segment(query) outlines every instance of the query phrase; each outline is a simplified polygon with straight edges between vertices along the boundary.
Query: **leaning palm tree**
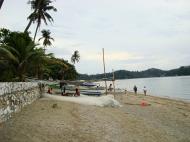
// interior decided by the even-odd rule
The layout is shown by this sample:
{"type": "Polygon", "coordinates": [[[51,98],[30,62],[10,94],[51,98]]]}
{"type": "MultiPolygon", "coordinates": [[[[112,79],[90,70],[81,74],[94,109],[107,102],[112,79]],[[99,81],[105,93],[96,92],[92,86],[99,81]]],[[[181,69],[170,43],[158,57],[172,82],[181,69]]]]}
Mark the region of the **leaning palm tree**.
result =
{"type": "Polygon", "coordinates": [[[42,30],[41,33],[42,31],[42,36],[43,37],[39,38],[39,42],[41,39],[45,39],[43,41],[44,51],[45,53],[45,49],[47,46],[51,46],[52,45],[51,40],[54,41],[54,39],[50,36],[51,32],[48,30],[42,30]]]}
{"type": "Polygon", "coordinates": [[[33,24],[37,18],[36,15],[37,10],[39,9],[39,5],[41,0],[29,0],[28,3],[29,4],[31,5],[31,10],[33,10],[33,12],[26,18],[30,21],[29,22],[27,26],[24,31],[24,33],[26,33],[30,27],[33,21],[33,24]]]}
{"type": "Polygon", "coordinates": [[[77,61],[78,63],[80,59],[80,55],[78,50],[77,50],[75,51],[74,51],[73,55],[71,57],[71,62],[75,64],[77,61]]]}
{"type": "Polygon", "coordinates": [[[30,20],[25,30],[25,32],[27,32],[32,22],[36,22],[37,24],[34,36],[34,40],[33,38],[34,42],[39,28],[41,25],[42,21],[47,25],[48,25],[47,21],[49,21],[51,24],[53,21],[53,17],[52,19],[51,15],[47,12],[52,10],[56,12],[57,10],[54,6],[50,5],[52,2],[51,0],[30,0],[29,3],[30,5],[31,3],[31,9],[35,10],[28,16],[29,21],[30,20]]]}

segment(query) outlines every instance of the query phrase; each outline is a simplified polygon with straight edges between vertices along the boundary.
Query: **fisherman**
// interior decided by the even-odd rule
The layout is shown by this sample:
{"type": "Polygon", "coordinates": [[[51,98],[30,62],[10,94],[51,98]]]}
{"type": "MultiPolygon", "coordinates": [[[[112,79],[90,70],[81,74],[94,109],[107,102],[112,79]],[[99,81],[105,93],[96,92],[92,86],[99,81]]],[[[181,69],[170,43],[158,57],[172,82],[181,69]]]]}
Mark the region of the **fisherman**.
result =
{"type": "Polygon", "coordinates": [[[61,93],[64,94],[65,94],[66,88],[66,84],[64,82],[61,86],[61,93]]]}

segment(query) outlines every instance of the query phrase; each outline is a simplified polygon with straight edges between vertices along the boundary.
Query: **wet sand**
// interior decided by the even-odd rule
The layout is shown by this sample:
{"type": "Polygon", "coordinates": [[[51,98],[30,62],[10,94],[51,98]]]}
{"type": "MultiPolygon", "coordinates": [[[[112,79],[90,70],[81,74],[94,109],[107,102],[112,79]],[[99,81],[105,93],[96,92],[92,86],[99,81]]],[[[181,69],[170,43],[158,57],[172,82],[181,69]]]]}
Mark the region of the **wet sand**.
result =
{"type": "Polygon", "coordinates": [[[115,98],[121,103],[122,107],[113,108],[109,107],[102,107],[82,105],[69,102],[55,101],[43,99],[43,98],[24,108],[21,112],[17,113],[8,121],[0,125],[0,142],[190,142],[190,103],[186,102],[141,95],[134,95],[133,93],[121,94],[118,93],[115,98]]]}

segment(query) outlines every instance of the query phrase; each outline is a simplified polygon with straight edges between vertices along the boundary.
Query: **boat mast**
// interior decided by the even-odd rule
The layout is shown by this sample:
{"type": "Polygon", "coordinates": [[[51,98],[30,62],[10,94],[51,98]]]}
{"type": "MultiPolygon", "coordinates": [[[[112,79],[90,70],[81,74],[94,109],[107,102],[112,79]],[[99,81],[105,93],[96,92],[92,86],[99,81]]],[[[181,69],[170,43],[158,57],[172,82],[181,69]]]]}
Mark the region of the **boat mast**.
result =
{"type": "Polygon", "coordinates": [[[106,78],[107,80],[105,70],[105,65],[104,52],[104,48],[102,49],[103,53],[103,64],[104,70],[105,82],[106,92],[106,96],[107,94],[107,85],[106,78]]]}
{"type": "Polygon", "coordinates": [[[112,69],[113,78],[112,79],[114,90],[114,99],[115,97],[115,79],[114,70],[112,69]]]}

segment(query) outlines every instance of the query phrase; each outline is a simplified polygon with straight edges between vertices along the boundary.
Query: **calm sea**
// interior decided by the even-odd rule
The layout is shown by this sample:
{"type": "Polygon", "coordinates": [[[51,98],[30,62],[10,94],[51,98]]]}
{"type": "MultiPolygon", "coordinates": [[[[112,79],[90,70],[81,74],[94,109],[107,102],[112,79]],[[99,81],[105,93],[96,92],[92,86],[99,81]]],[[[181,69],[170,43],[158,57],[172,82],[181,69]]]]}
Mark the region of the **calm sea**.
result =
{"type": "MultiPolygon", "coordinates": [[[[117,80],[115,81],[116,87],[117,88],[126,89],[129,91],[133,91],[134,84],[135,85],[136,85],[139,93],[143,93],[143,87],[146,86],[147,90],[147,94],[149,95],[165,97],[173,98],[177,99],[181,99],[185,100],[190,101],[190,76],[182,76],[178,77],[161,77],[149,78],[131,79],[117,80]]],[[[113,82],[110,82],[108,81],[107,83],[109,87],[109,84],[113,82]]],[[[103,81],[102,83],[101,81],[101,85],[104,85],[103,81]]]]}

